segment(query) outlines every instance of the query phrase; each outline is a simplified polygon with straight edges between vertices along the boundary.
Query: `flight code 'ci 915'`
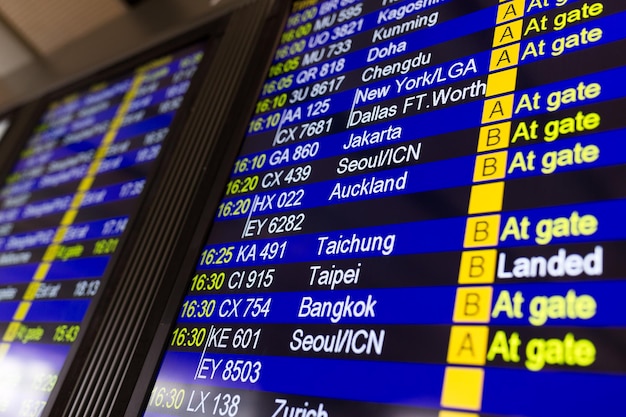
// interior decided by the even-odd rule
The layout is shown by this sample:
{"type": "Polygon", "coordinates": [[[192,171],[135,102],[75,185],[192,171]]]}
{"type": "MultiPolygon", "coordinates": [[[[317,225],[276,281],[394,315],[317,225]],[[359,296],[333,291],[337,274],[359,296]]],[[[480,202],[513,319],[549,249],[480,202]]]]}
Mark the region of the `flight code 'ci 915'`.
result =
{"type": "Polygon", "coordinates": [[[277,271],[274,268],[246,271],[234,271],[226,278],[226,272],[198,273],[192,279],[190,290],[191,292],[200,291],[217,291],[222,289],[225,283],[228,289],[234,290],[245,289],[260,289],[269,288],[274,281],[274,273],[277,271]]]}

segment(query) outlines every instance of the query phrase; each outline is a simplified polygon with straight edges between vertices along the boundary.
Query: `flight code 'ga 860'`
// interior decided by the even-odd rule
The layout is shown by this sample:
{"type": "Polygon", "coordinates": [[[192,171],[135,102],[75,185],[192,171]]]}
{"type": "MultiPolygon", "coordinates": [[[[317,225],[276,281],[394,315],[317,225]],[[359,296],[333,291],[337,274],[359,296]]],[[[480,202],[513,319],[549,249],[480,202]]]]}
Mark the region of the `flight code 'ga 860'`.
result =
{"type": "MultiPolygon", "coordinates": [[[[270,166],[275,167],[275,166],[301,162],[316,157],[320,150],[320,143],[316,141],[297,145],[294,147],[286,147],[277,149],[269,153],[269,159],[267,154],[261,154],[257,155],[252,158],[245,157],[236,161],[233,173],[238,174],[262,169],[267,160],[270,166]]],[[[328,121],[323,121],[304,124],[299,136],[296,136],[298,132],[292,133],[292,128],[286,129],[285,138],[279,139],[285,142],[292,140],[299,140],[304,137],[308,139],[308,134],[316,135],[321,126],[323,132],[324,126],[332,124],[332,118],[328,121]]]]}

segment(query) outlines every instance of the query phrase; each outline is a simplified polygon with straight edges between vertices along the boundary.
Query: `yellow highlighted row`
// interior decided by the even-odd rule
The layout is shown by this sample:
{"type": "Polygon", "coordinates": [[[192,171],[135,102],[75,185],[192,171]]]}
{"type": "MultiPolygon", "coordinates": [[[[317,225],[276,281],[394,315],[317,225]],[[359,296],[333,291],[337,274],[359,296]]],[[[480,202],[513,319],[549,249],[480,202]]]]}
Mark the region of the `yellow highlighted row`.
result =
{"type": "Polygon", "coordinates": [[[494,214],[485,216],[473,217],[468,218],[466,222],[466,230],[464,240],[464,248],[475,248],[495,246],[497,245],[499,236],[500,215],[494,214]]]}
{"type": "Polygon", "coordinates": [[[488,341],[489,331],[487,326],[453,326],[451,329],[448,353],[447,358],[448,363],[463,365],[469,365],[484,366],[486,362],[486,356],[488,345],[488,341]]]}
{"type": "Polygon", "coordinates": [[[494,282],[495,278],[497,263],[497,249],[485,249],[483,250],[466,251],[462,253],[458,279],[459,284],[467,284],[471,285],[482,284],[490,284],[494,282]]]}
{"type": "Polygon", "coordinates": [[[457,288],[453,315],[453,323],[478,323],[483,324],[490,322],[491,312],[491,305],[493,294],[493,287],[487,286],[479,287],[461,287],[457,288]]]}
{"type": "Polygon", "coordinates": [[[515,90],[517,78],[518,69],[515,67],[509,69],[489,74],[487,84],[486,96],[491,97],[511,92],[515,90]]]}
{"type": "Polygon", "coordinates": [[[523,26],[523,21],[522,19],[514,21],[495,27],[494,32],[493,48],[497,48],[505,45],[521,41],[523,26]]]}
{"type": "Polygon", "coordinates": [[[501,3],[498,8],[497,15],[496,24],[498,25],[518,19],[523,17],[525,9],[525,0],[514,0],[510,1],[502,2],[501,3]]]}
{"type": "MultiPolygon", "coordinates": [[[[443,387],[441,399],[441,405],[448,408],[455,408],[479,411],[482,405],[482,399],[484,379],[484,370],[479,368],[447,367],[445,371],[443,387]]],[[[459,416],[459,414],[443,414],[447,417],[459,416]]],[[[468,414],[460,414],[461,416],[468,416],[468,414]]]]}
{"type": "Polygon", "coordinates": [[[479,214],[500,211],[502,210],[502,206],[504,191],[504,182],[497,182],[475,185],[472,187],[470,197],[468,212],[468,214],[479,214]]]}
{"type": "Polygon", "coordinates": [[[477,150],[479,152],[485,152],[498,150],[508,148],[511,131],[511,121],[484,126],[480,129],[479,140],[477,150]]]}
{"type": "Polygon", "coordinates": [[[506,120],[512,118],[513,114],[514,94],[507,95],[485,100],[483,108],[483,114],[481,122],[483,124],[487,124],[506,120]]]}

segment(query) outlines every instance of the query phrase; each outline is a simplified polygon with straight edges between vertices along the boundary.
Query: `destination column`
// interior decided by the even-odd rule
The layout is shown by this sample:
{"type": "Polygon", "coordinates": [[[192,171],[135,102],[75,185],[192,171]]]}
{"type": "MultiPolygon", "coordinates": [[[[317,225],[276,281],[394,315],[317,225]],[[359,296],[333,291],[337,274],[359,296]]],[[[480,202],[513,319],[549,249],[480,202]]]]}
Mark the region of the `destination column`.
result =
{"type": "MultiPolygon", "coordinates": [[[[496,22],[480,130],[469,202],[467,220],[458,278],[459,288],[457,288],[450,335],[447,360],[448,364],[445,371],[441,400],[441,407],[460,410],[480,411],[482,407],[484,371],[489,334],[488,324],[490,317],[497,256],[498,239],[503,198],[505,177],[515,89],[524,11],[525,0],[501,0],[497,10],[496,22]]],[[[474,417],[478,414],[452,411],[441,411],[439,417],[474,417]]]]}

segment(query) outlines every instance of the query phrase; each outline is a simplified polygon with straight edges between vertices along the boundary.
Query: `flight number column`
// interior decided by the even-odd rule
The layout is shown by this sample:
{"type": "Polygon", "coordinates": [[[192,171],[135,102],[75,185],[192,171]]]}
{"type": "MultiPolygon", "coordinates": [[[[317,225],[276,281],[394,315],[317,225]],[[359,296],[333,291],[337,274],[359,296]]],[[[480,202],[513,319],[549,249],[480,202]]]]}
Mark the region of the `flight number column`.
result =
{"type": "Polygon", "coordinates": [[[501,0],[498,8],[484,104],[469,202],[467,220],[460,265],[453,317],[453,325],[451,329],[441,400],[441,407],[465,411],[441,411],[439,417],[474,417],[478,414],[464,412],[481,410],[485,373],[483,367],[486,362],[491,307],[496,264],[500,222],[503,199],[507,159],[517,73],[525,0],[501,0]]]}

